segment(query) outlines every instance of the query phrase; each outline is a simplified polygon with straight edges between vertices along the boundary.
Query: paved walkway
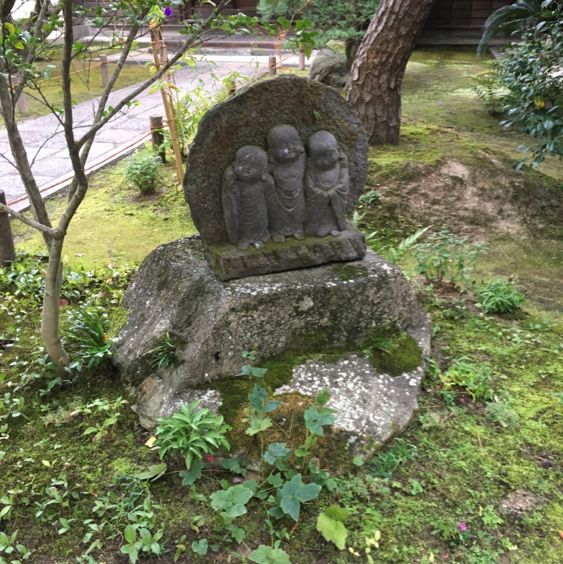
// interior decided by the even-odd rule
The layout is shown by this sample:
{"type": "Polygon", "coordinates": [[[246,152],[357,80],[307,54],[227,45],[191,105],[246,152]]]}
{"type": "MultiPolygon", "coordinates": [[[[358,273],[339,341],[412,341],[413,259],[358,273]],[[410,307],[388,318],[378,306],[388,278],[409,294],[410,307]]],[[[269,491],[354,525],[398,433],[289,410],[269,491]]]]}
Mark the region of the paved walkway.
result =
{"type": "MultiPolygon", "coordinates": [[[[20,129],[38,183],[44,197],[56,192],[68,185],[72,177],[72,169],[61,128],[53,114],[27,120],[21,124],[20,129]]],[[[149,116],[164,114],[160,92],[150,94],[146,92],[137,97],[138,104],[116,118],[97,133],[87,164],[88,170],[92,172],[130,152],[145,142],[149,135],[149,116]]],[[[187,91],[203,82],[210,92],[219,88],[212,75],[223,77],[232,72],[237,72],[242,75],[253,76],[267,69],[268,57],[252,56],[207,56],[199,58],[195,67],[178,70],[175,75],[176,84],[181,91],[187,91]]],[[[8,204],[19,211],[28,208],[27,197],[15,165],[11,164],[12,157],[6,132],[3,128],[0,132],[0,153],[4,158],[0,158],[0,189],[5,191],[8,204]]],[[[95,106],[93,100],[75,106],[76,128],[86,127],[91,122],[95,106]]],[[[116,91],[110,97],[109,104],[114,103],[135,87],[131,86],[116,91]]],[[[297,58],[290,58],[285,64],[297,64],[297,58]]]]}

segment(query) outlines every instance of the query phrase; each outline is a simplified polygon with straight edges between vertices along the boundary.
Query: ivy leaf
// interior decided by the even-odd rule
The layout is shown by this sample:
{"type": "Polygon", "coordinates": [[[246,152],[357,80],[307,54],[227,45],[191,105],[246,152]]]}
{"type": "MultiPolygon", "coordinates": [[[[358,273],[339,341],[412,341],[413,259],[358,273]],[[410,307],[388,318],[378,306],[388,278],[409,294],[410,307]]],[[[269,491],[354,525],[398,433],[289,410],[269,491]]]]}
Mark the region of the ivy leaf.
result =
{"type": "Polygon", "coordinates": [[[207,554],[208,550],[208,540],[204,538],[197,541],[192,542],[191,547],[193,552],[199,555],[203,556],[207,554]]]}
{"type": "Polygon", "coordinates": [[[247,472],[246,468],[242,464],[242,458],[238,457],[231,458],[225,459],[222,463],[223,468],[235,474],[239,474],[240,475],[245,476],[247,472]]]}
{"type": "Polygon", "coordinates": [[[267,482],[275,488],[277,488],[281,487],[284,483],[280,473],[276,473],[271,475],[267,478],[267,482]]]}
{"type": "Polygon", "coordinates": [[[280,491],[280,506],[284,513],[290,516],[294,521],[298,521],[300,513],[301,503],[313,500],[318,497],[322,487],[315,483],[307,484],[303,484],[301,474],[296,474],[291,480],[283,485],[280,491]]]}
{"type": "Polygon", "coordinates": [[[332,518],[327,514],[328,510],[318,515],[316,528],[327,541],[334,543],[339,550],[344,550],[346,545],[346,540],[348,532],[342,521],[332,518]]]}
{"type": "Polygon", "coordinates": [[[267,429],[272,426],[272,420],[267,417],[252,417],[250,421],[250,426],[246,429],[245,433],[251,436],[255,435],[267,429]]]}
{"type": "Polygon", "coordinates": [[[269,464],[273,465],[279,460],[286,458],[290,453],[290,449],[286,447],[286,442],[281,443],[277,442],[278,443],[271,443],[266,451],[263,455],[263,459],[269,464]]]}
{"type": "Polygon", "coordinates": [[[248,488],[241,484],[242,485],[233,486],[226,490],[220,490],[214,493],[211,497],[211,505],[214,510],[224,512],[228,517],[233,518],[247,513],[246,505],[253,495],[253,491],[248,488]]]}
{"type": "Polygon", "coordinates": [[[319,436],[324,436],[323,426],[332,425],[335,420],[334,411],[325,407],[318,407],[311,406],[305,411],[304,416],[306,428],[312,433],[319,436]]]}
{"type": "Polygon", "coordinates": [[[286,552],[279,548],[274,548],[264,545],[260,545],[259,547],[250,553],[248,557],[250,561],[259,564],[292,564],[286,552]]]}

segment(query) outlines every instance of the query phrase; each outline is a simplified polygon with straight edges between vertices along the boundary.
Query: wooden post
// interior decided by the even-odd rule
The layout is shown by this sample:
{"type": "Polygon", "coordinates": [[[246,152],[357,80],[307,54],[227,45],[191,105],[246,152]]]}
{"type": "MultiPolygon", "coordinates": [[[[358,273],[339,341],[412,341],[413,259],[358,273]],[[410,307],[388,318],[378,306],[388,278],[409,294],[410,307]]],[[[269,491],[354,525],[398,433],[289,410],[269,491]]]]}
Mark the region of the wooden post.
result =
{"type": "Polygon", "coordinates": [[[269,74],[273,76],[274,75],[276,75],[277,71],[277,66],[276,57],[274,56],[270,56],[269,59],[269,74]]]}
{"type": "Polygon", "coordinates": [[[304,50],[300,50],[299,53],[299,70],[301,70],[301,71],[305,70],[305,55],[304,50]]]}
{"type": "MultiPolygon", "coordinates": [[[[23,114],[27,114],[28,110],[27,97],[23,89],[16,103],[16,108],[19,112],[23,114]]],[[[14,87],[15,88],[18,86],[21,80],[21,75],[17,74],[13,75],[14,87]]]]}
{"type": "MultiPolygon", "coordinates": [[[[15,248],[10,222],[10,218],[7,212],[1,209],[0,210],[0,266],[3,266],[10,262],[14,261],[16,257],[15,248]]],[[[6,200],[4,191],[0,190],[0,203],[6,205],[6,200]]]]}
{"type": "Polygon", "coordinates": [[[109,81],[109,72],[108,61],[107,56],[102,54],[99,58],[100,62],[101,77],[102,81],[102,85],[105,89],[109,81]]]}
{"type": "Polygon", "coordinates": [[[27,114],[28,113],[28,109],[27,98],[25,92],[22,91],[16,103],[16,108],[19,112],[23,114],[27,114]]]}
{"type": "Polygon", "coordinates": [[[163,124],[163,120],[162,116],[150,116],[150,126],[153,151],[158,154],[162,162],[165,163],[166,161],[166,154],[164,146],[163,124]]]}
{"type": "Polygon", "coordinates": [[[236,80],[235,78],[231,78],[229,81],[228,86],[228,95],[230,96],[234,96],[236,93],[236,80]]]}
{"type": "MultiPolygon", "coordinates": [[[[182,152],[179,144],[174,111],[170,90],[167,86],[160,89],[166,116],[169,130],[175,156],[175,162],[177,178],[180,185],[183,183],[183,176],[184,172],[183,165],[182,152]]],[[[151,25],[150,29],[151,33],[151,43],[156,69],[159,70],[168,60],[167,50],[162,35],[162,31],[159,25],[153,26],[151,25]]],[[[167,72],[167,80],[172,83],[173,79],[171,74],[167,72]]]]}

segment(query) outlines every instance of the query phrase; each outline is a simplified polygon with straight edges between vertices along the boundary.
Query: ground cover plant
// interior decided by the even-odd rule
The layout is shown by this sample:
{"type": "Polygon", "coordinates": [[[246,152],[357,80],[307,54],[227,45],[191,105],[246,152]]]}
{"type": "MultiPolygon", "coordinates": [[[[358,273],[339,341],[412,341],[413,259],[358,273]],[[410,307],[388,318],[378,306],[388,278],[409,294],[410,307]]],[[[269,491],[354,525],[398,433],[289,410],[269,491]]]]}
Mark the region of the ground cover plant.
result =
{"type": "MultiPolygon", "coordinates": [[[[0,559],[108,562],[142,561],[216,562],[233,561],[271,562],[558,562],[562,513],[561,479],[562,321],[560,280],[563,276],[560,231],[546,219],[541,225],[522,220],[522,230],[497,232],[487,223],[488,237],[472,268],[463,246],[483,243],[481,224],[469,219],[463,206],[452,206],[440,224],[431,208],[441,209],[444,162],[456,175],[455,183],[469,189],[465,168],[452,168],[452,159],[471,171],[484,166],[492,182],[510,174],[515,135],[500,130],[470,88],[471,77],[488,68],[467,52],[425,51],[416,53],[406,77],[405,116],[407,127],[402,145],[371,152],[368,184],[358,220],[374,248],[395,261],[411,276],[434,322],[433,350],[420,399],[420,414],[406,432],[375,453],[356,454],[345,450],[330,429],[326,398],[272,397],[269,383],[276,366],[256,366],[249,351],[241,362],[241,375],[232,374],[241,406],[224,412],[228,443],[201,453],[201,476],[186,475],[186,459],[169,451],[159,456],[158,436],[142,431],[104,352],[127,315],[119,303],[132,271],[123,262],[137,262],[156,245],[194,232],[180,192],[165,180],[174,170],[166,164],[162,187],[154,196],[142,197],[119,181],[123,165],[99,174],[77,221],[109,217],[105,229],[116,230],[86,242],[71,228],[63,287],[64,336],[70,340],[80,325],[86,330],[70,350],[78,365],[62,375],[51,370],[37,335],[44,259],[25,254],[9,269],[0,270],[0,365],[0,559]],[[526,295],[518,311],[506,314],[484,311],[480,291],[500,278],[511,280],[516,291],[526,295]],[[407,197],[411,182],[425,183],[433,175],[432,193],[419,191],[416,209],[407,197]],[[445,247],[433,235],[446,228],[457,244],[445,247]],[[436,264],[449,275],[425,277],[425,265],[436,264]],[[101,353],[101,365],[88,366],[101,353]],[[498,163],[490,164],[490,146],[498,163]]],[[[520,173],[532,199],[554,193],[551,177],[526,170],[520,173]]],[[[173,334],[155,348],[153,363],[175,363],[173,334]]],[[[20,229],[18,251],[39,251],[40,243],[20,229]]],[[[545,173],[561,175],[557,164],[547,161],[545,173]]],[[[194,405],[189,420],[200,411],[194,405]]]]}

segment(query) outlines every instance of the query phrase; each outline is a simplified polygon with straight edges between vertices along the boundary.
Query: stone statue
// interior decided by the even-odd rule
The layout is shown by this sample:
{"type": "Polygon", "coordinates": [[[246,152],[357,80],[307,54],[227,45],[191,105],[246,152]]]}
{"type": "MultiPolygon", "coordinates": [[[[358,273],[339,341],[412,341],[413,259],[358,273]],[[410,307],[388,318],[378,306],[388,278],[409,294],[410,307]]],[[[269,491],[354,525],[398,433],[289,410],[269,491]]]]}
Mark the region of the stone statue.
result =
{"type": "Polygon", "coordinates": [[[268,171],[268,157],[266,152],[258,146],[244,146],[237,151],[233,164],[225,170],[222,183],[222,195],[223,213],[229,242],[243,249],[247,249],[252,245],[258,248],[262,246],[269,240],[267,199],[271,197],[274,187],[274,181],[268,171]]]}
{"type": "Polygon", "coordinates": [[[305,169],[305,149],[296,129],[289,125],[278,125],[269,130],[267,137],[270,166],[270,171],[274,180],[274,189],[268,200],[270,231],[273,240],[277,242],[283,242],[287,236],[297,239],[304,239],[303,227],[305,216],[305,208],[303,184],[305,169]]]}
{"type": "Polygon", "coordinates": [[[307,144],[308,151],[307,170],[305,181],[306,213],[305,232],[309,235],[324,237],[328,235],[337,236],[348,228],[345,214],[349,190],[349,178],[347,158],[339,148],[336,138],[327,131],[318,131],[309,137],[307,144]]]}

